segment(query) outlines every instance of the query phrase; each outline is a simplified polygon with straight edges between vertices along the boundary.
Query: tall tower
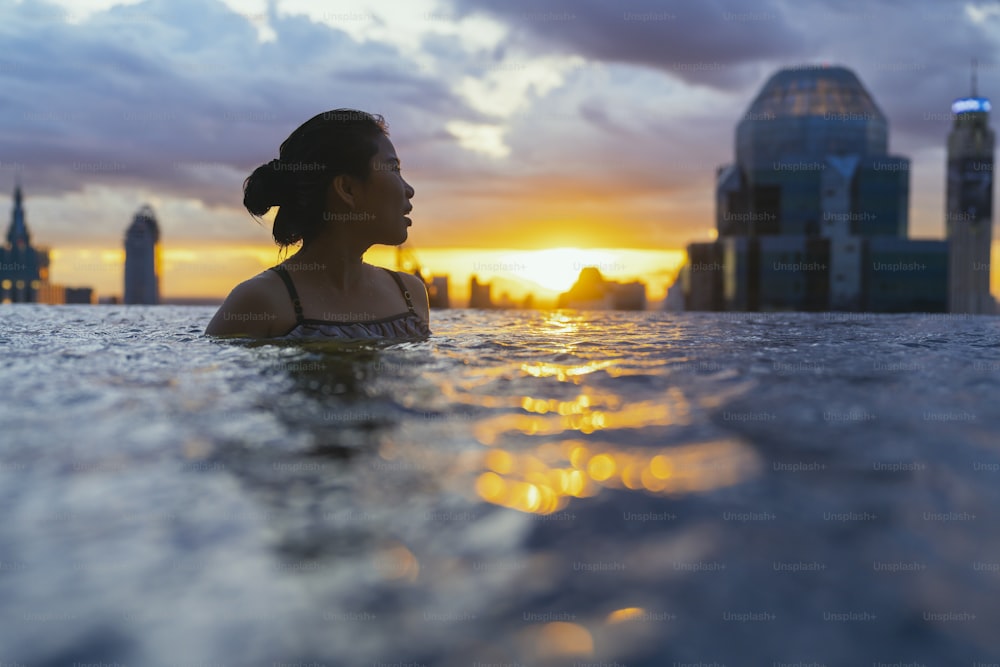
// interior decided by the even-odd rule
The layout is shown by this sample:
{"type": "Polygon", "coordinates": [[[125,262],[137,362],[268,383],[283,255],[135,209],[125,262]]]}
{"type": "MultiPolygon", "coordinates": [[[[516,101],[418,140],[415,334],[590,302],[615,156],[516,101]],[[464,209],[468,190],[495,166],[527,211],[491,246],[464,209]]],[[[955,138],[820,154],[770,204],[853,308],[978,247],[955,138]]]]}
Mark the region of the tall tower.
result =
{"type": "Polygon", "coordinates": [[[992,237],[992,197],[995,135],[989,124],[990,100],[977,94],[975,66],[973,62],[972,96],[956,100],[952,105],[953,127],[948,137],[946,227],[949,251],[948,311],[954,313],[991,314],[995,311],[990,293],[990,256],[992,237]]]}
{"type": "Polygon", "coordinates": [[[135,215],[132,223],[126,233],[124,242],[126,254],[125,263],[124,304],[159,304],[159,271],[160,267],[159,248],[159,230],[155,216],[150,206],[144,204],[135,215]]]}
{"type": "Polygon", "coordinates": [[[0,247],[0,293],[3,301],[14,302],[36,302],[42,278],[42,270],[47,271],[47,254],[44,250],[40,252],[31,245],[30,235],[25,220],[22,191],[19,182],[15,187],[12,215],[6,238],[6,247],[0,247]]]}

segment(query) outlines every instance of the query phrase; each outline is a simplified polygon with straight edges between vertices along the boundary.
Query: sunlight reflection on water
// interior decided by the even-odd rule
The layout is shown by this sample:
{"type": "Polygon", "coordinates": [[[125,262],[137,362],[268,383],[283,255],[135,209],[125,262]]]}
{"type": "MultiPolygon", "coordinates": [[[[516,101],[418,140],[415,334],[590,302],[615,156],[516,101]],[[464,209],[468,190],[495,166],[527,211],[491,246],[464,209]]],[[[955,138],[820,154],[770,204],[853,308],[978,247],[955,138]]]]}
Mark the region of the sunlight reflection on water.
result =
{"type": "Polygon", "coordinates": [[[860,664],[910,649],[928,665],[990,658],[1000,590],[994,571],[969,567],[1000,552],[1000,491],[990,472],[999,468],[996,374],[978,370],[1000,347],[1000,327],[988,319],[962,325],[907,317],[832,323],[813,313],[735,318],[721,314],[444,312],[436,315],[435,335],[423,342],[218,342],[201,337],[209,308],[28,308],[5,311],[10,358],[2,374],[8,394],[0,409],[6,440],[0,451],[0,494],[6,514],[0,532],[0,662],[169,664],[236,664],[305,663],[552,664],[575,660],[657,667],[675,661],[757,665],[811,654],[826,664],[860,664]],[[825,623],[822,641],[814,631],[824,612],[867,609],[901,629],[895,634],[876,624],[825,623]],[[920,617],[928,609],[974,609],[981,622],[927,625],[920,617]],[[883,574],[871,565],[882,561],[925,564],[923,575],[883,574]],[[775,612],[769,624],[726,621],[724,613],[775,612]],[[963,522],[932,519],[950,512],[976,514],[974,533],[963,522]],[[773,566],[816,562],[827,569],[790,574],[773,566]],[[972,414],[964,422],[922,418],[926,415],[972,414]],[[906,359],[905,371],[886,371],[875,365],[906,359]],[[872,521],[825,519],[867,513],[880,517],[872,521]],[[913,466],[889,473],[872,465],[886,462],[913,466]]]}

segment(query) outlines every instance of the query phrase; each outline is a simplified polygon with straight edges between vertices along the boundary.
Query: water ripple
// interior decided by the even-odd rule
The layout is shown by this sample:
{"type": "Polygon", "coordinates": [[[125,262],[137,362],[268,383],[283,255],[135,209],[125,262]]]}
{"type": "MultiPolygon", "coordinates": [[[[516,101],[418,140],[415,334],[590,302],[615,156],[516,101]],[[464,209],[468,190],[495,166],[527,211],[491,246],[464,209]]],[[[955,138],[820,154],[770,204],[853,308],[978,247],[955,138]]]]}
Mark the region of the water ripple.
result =
{"type": "Polygon", "coordinates": [[[859,664],[900,656],[933,665],[996,660],[1000,653],[989,630],[996,621],[1000,451],[995,391],[1000,364],[998,320],[892,315],[847,319],[845,314],[616,313],[447,311],[435,314],[435,336],[418,342],[219,341],[199,335],[213,311],[204,307],[3,307],[5,401],[1,402],[0,497],[6,516],[0,531],[0,661],[50,665],[94,662],[146,664],[567,664],[769,663],[813,659],[824,664],[859,664]]]}

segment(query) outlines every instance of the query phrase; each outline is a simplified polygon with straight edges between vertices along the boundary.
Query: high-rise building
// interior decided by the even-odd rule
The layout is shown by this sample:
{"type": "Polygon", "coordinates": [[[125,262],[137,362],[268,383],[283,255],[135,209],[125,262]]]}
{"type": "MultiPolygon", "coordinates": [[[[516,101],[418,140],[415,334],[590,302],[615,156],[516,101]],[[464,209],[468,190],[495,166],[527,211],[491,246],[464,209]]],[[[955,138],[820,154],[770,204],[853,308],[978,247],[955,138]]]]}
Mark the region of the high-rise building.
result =
{"type": "Polygon", "coordinates": [[[154,214],[150,206],[144,205],[135,215],[126,233],[124,243],[126,252],[124,286],[124,304],[158,304],[160,299],[159,290],[160,261],[159,244],[159,228],[154,214]]]}
{"type": "Polygon", "coordinates": [[[948,310],[954,313],[991,314],[995,311],[990,289],[990,256],[992,237],[992,200],[995,135],[989,124],[990,100],[977,95],[974,70],[971,96],[957,100],[952,104],[953,127],[948,137],[946,218],[946,228],[949,245],[949,269],[948,310]]]}
{"type": "Polygon", "coordinates": [[[6,238],[6,244],[0,248],[0,299],[4,302],[37,302],[42,283],[48,280],[49,251],[31,246],[30,236],[26,223],[22,191],[19,183],[15,188],[12,215],[6,238]]]}
{"type": "Polygon", "coordinates": [[[469,308],[488,309],[495,307],[492,301],[491,294],[491,285],[488,283],[480,283],[476,275],[470,276],[470,291],[469,308]]]}
{"type": "Polygon", "coordinates": [[[434,276],[428,286],[429,304],[430,308],[440,308],[444,309],[450,307],[449,290],[449,280],[448,276],[434,276]]]}
{"type": "Polygon", "coordinates": [[[818,66],[780,70],[767,81],[736,127],[735,162],[717,171],[717,241],[689,245],[689,266],[682,275],[688,309],[725,310],[943,311],[946,307],[947,253],[944,241],[912,241],[908,239],[909,159],[888,153],[888,121],[855,74],[844,67],[818,66]]]}

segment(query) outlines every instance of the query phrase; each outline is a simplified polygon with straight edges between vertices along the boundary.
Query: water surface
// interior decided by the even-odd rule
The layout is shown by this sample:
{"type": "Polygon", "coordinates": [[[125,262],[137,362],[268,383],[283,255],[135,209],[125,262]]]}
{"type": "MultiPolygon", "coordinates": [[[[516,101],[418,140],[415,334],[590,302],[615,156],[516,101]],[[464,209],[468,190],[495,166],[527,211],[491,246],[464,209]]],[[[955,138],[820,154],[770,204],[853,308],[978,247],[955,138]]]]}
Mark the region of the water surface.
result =
{"type": "Polygon", "coordinates": [[[952,665],[1000,661],[1000,516],[999,318],[907,315],[436,312],[431,339],[398,343],[255,343],[215,340],[201,335],[214,309],[194,307],[86,307],[4,306],[0,311],[4,398],[0,403],[0,664],[51,665],[96,662],[144,665],[392,664],[463,665],[872,664],[952,665]]]}

